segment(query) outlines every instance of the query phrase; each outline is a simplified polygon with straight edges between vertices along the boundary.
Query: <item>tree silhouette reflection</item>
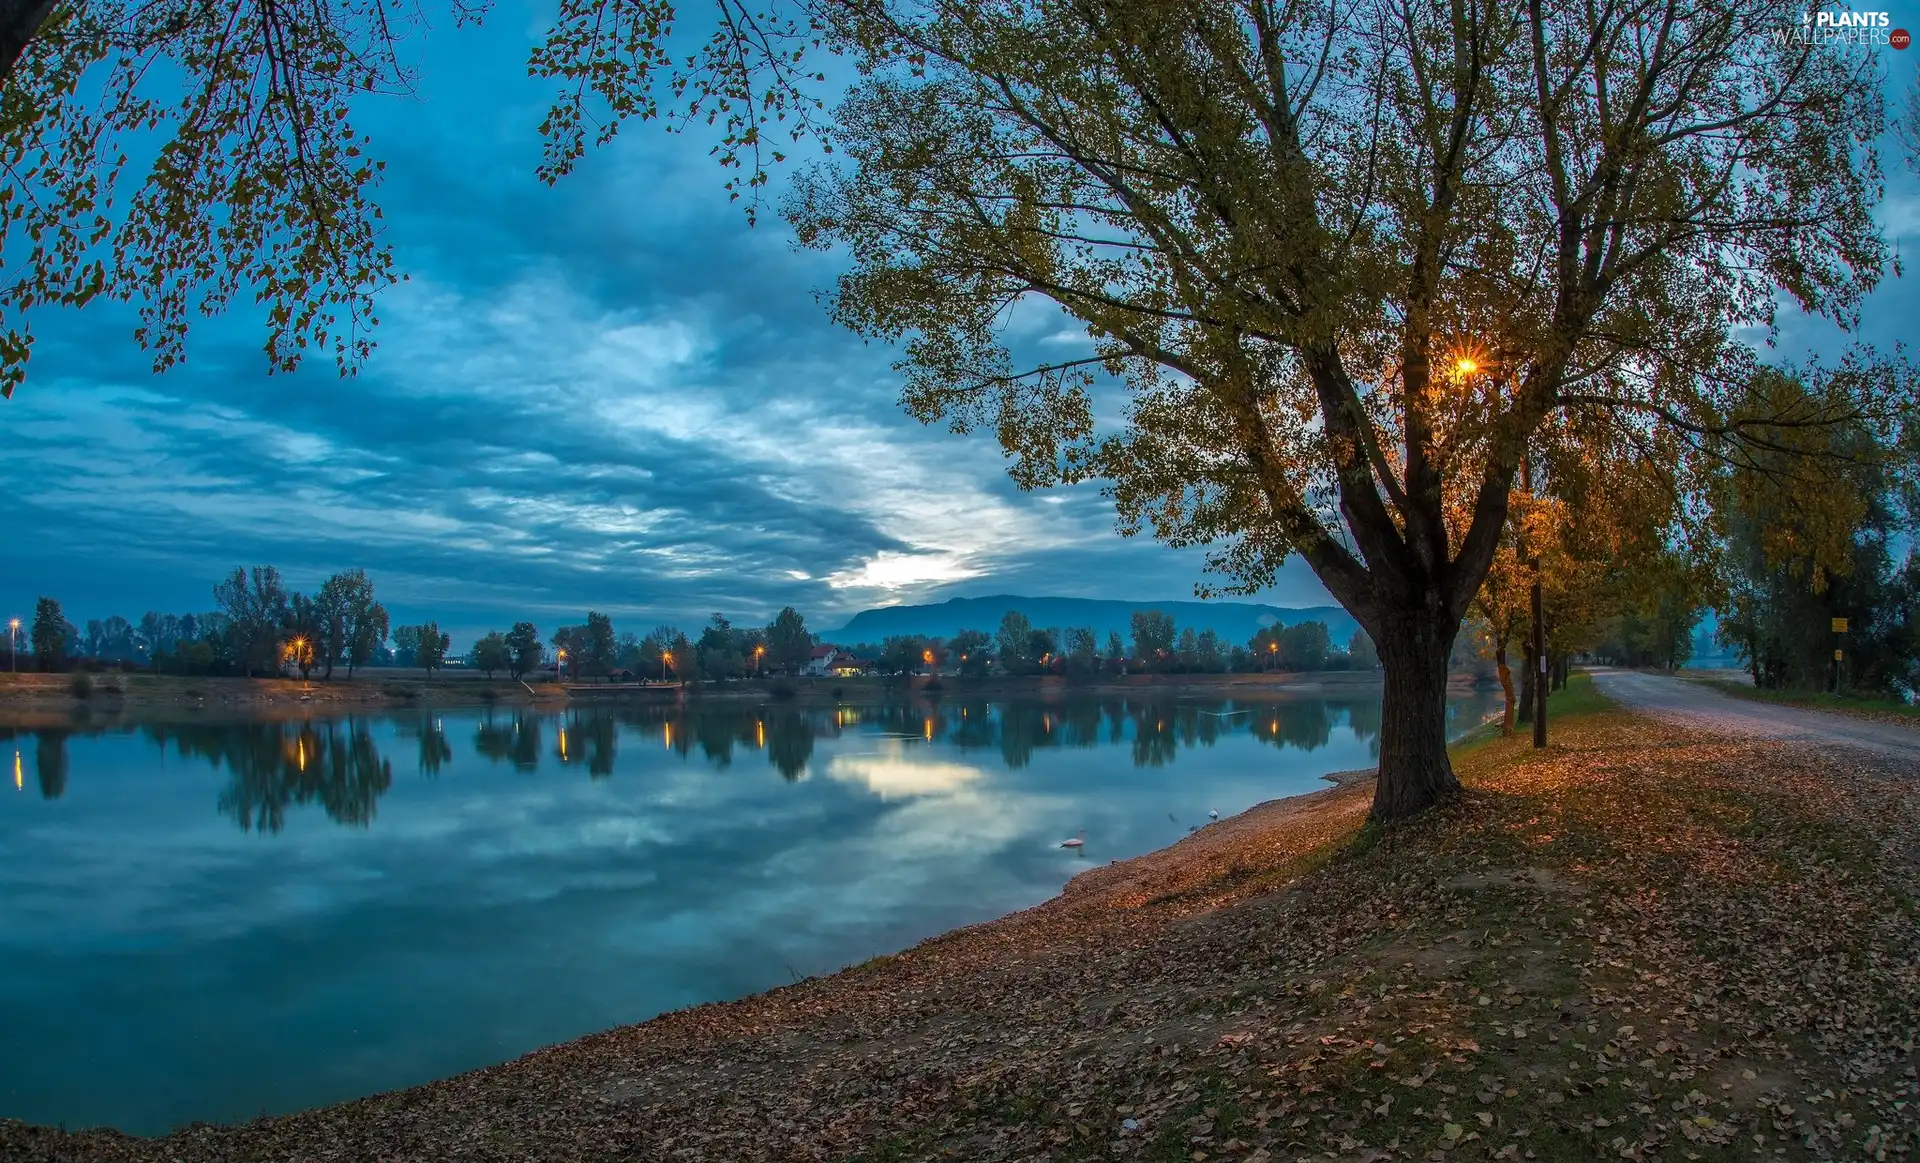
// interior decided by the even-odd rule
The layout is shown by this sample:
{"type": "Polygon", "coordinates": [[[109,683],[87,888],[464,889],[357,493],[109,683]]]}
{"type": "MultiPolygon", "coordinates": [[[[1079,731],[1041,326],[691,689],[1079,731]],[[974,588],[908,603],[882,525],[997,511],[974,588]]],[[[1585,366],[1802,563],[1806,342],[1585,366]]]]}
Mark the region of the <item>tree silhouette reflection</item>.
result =
{"type": "Polygon", "coordinates": [[[289,809],[317,803],[329,819],[341,824],[365,827],[373,821],[378,798],[392,786],[391,762],[381,756],[368,725],[359,719],[330,722],[155,725],[145,731],[164,750],[169,744],[183,757],[204,759],[229,773],[229,781],[218,797],[218,808],[245,830],[276,834],[284,829],[289,809]]]}
{"type": "Polygon", "coordinates": [[[443,727],[443,720],[437,716],[424,714],[412,724],[402,724],[401,734],[414,736],[418,744],[418,770],[425,775],[436,776],[452,759],[452,750],[443,727]]]}
{"type": "Polygon", "coordinates": [[[69,760],[67,741],[72,732],[49,728],[36,731],[35,766],[37,782],[42,797],[49,800],[60,798],[66,789],[69,772],[69,760]]]}
{"type": "MultiPolygon", "coordinates": [[[[906,697],[875,704],[829,706],[712,702],[578,705],[561,712],[521,709],[502,716],[489,708],[472,730],[474,755],[528,773],[549,765],[602,779],[613,775],[624,743],[644,743],[643,762],[655,762],[660,750],[724,769],[757,750],[787,782],[799,780],[813,761],[817,741],[852,735],[893,739],[902,744],[995,753],[1008,770],[1028,767],[1039,752],[1094,747],[1124,748],[1137,768],[1164,767],[1189,750],[1244,736],[1281,750],[1313,752],[1350,735],[1377,755],[1381,716],[1377,699],[1132,697],[1111,696],[997,700],[959,697],[939,703],[906,697]]],[[[459,760],[445,721],[459,712],[405,717],[348,718],[329,721],[151,724],[138,728],[162,750],[205,760],[229,776],[218,798],[218,809],[248,832],[279,833],[292,809],[314,803],[339,824],[367,826],[392,782],[391,765],[375,740],[383,728],[415,744],[420,772],[434,776],[459,760]]],[[[30,763],[42,797],[57,800],[68,788],[70,738],[134,729],[75,718],[62,728],[0,728],[0,739],[18,739],[17,779],[25,784],[25,736],[35,737],[30,763]]],[[[1451,720],[1471,721],[1475,706],[1449,707],[1451,720]]]]}
{"type": "Polygon", "coordinates": [[[809,722],[809,717],[791,707],[772,711],[766,716],[764,728],[769,762],[789,783],[798,780],[812,757],[817,728],[836,729],[824,723],[809,722]]]}

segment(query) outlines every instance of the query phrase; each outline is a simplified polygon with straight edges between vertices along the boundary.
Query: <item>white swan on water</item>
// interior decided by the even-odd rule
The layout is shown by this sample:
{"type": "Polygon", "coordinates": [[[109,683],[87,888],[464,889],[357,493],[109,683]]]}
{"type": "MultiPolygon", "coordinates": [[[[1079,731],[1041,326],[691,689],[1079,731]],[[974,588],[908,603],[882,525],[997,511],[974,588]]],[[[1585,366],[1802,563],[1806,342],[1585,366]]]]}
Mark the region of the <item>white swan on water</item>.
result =
{"type": "Polygon", "coordinates": [[[1085,834],[1083,829],[1076,837],[1062,841],[1059,846],[1063,848],[1076,849],[1083,847],[1085,834]]]}

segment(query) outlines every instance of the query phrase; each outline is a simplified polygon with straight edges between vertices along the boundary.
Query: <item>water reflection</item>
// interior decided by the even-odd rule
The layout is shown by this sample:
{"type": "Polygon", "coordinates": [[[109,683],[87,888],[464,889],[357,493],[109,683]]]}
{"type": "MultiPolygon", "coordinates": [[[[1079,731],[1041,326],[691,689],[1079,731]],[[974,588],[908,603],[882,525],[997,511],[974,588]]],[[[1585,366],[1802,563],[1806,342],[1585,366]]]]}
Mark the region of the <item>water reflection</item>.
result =
{"type": "Polygon", "coordinates": [[[47,799],[58,799],[66,789],[69,772],[67,740],[72,732],[56,729],[44,729],[36,732],[35,766],[38,785],[42,796],[47,799]]]}
{"type": "MultiPolygon", "coordinates": [[[[560,769],[583,769],[592,781],[613,777],[623,747],[655,748],[722,768],[760,756],[789,783],[807,776],[817,741],[855,733],[885,743],[879,756],[837,756],[825,775],[865,786],[883,798],[921,794],[929,787],[961,787],[976,769],[919,755],[908,762],[910,748],[933,744],[965,752],[995,753],[1005,770],[1020,771],[1042,751],[1126,746],[1135,768],[1160,768],[1174,763],[1181,752],[1242,735],[1278,748],[1311,752],[1326,746],[1343,727],[1377,755],[1381,708],[1376,700],[1085,697],[1057,700],[960,700],[818,707],[714,701],[677,704],[586,704],[555,712],[487,710],[470,736],[473,754],[521,772],[536,772],[548,758],[560,769]]],[[[230,775],[217,806],[245,831],[279,833],[293,808],[316,803],[334,822],[363,828],[373,821],[379,799],[392,785],[392,759],[382,753],[367,717],[293,722],[212,722],[148,724],[138,729],[162,751],[207,761],[230,775]]],[[[16,784],[22,783],[26,737],[32,735],[32,775],[43,797],[57,800],[69,786],[68,739],[117,730],[78,719],[68,728],[0,729],[0,741],[15,742],[16,784]]],[[[441,712],[394,718],[392,736],[413,749],[417,772],[435,778],[455,760],[455,741],[441,712]]]]}
{"type": "MultiPolygon", "coordinates": [[[[0,1116],[156,1133],[192,1119],[228,1120],[371,1094],[500,1062],[535,1048],[684,1006],[737,997],[911,945],[926,936],[1037,904],[1086,867],[1172,844],[1211,815],[1322,787],[1320,772],[1364,765],[1380,721],[1370,700],[1068,697],[824,706],[711,698],[673,705],[582,701],[561,711],[498,707],[307,719],[134,724],[112,717],[25,720],[0,732],[13,754],[16,792],[0,802],[0,1031],[0,1116]],[[1084,832],[1087,848],[1063,852],[1058,841],[1084,832]]],[[[1463,726],[1492,701],[1461,707],[1463,726]]]]}
{"type": "MultiPolygon", "coordinates": [[[[245,830],[276,834],[283,830],[289,808],[318,803],[328,818],[343,825],[367,827],[374,818],[378,799],[393,783],[391,761],[381,755],[367,720],[352,717],[342,720],[272,723],[148,724],[141,731],[164,752],[170,749],[181,757],[203,759],[228,773],[228,782],[219,795],[218,808],[245,830]]],[[[423,769],[429,751],[423,739],[423,769]]]]}

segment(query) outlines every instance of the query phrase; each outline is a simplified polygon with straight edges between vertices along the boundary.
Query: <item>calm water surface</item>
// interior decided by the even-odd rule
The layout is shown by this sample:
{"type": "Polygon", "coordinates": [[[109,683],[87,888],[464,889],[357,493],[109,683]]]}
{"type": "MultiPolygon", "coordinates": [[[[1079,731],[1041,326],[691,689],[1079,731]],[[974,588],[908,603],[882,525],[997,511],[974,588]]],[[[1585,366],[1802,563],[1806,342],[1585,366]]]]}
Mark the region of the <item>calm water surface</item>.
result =
{"type": "MultiPolygon", "coordinates": [[[[561,713],[445,711],[278,722],[227,721],[0,730],[0,755],[12,768],[0,809],[0,1116],[155,1134],[192,1120],[239,1121],[424,1082],[678,1007],[750,994],[1042,901],[1086,867],[1165,846],[1218,812],[1323,787],[1320,773],[1370,765],[1379,725],[1376,700],[1068,698],[819,709],[748,705],[576,707],[561,713]],[[1084,828],[1083,853],[1057,846],[1084,828]]],[[[1475,696],[1452,707],[1459,730],[1481,721],[1493,702],[1475,696]]]]}

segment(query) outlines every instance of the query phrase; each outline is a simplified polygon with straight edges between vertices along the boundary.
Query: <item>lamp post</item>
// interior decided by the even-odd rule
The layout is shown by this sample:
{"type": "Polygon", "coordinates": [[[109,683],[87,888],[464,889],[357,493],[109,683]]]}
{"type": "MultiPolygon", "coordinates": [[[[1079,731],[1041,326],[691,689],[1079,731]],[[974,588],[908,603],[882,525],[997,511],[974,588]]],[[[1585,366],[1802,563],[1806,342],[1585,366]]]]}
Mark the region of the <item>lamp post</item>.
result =
{"type": "Polygon", "coordinates": [[[754,651],[755,667],[755,678],[757,678],[760,672],[761,659],[765,652],[765,648],[764,644],[756,644],[754,651]]]}
{"type": "Polygon", "coordinates": [[[670,651],[662,651],[662,662],[661,679],[663,683],[666,681],[666,672],[673,659],[670,651]]]}
{"type": "Polygon", "coordinates": [[[10,649],[10,666],[12,671],[17,673],[17,637],[21,619],[14,617],[9,621],[10,649]]]}
{"type": "Polygon", "coordinates": [[[557,649],[556,674],[556,682],[564,682],[564,670],[567,653],[565,649],[557,649]]]}

